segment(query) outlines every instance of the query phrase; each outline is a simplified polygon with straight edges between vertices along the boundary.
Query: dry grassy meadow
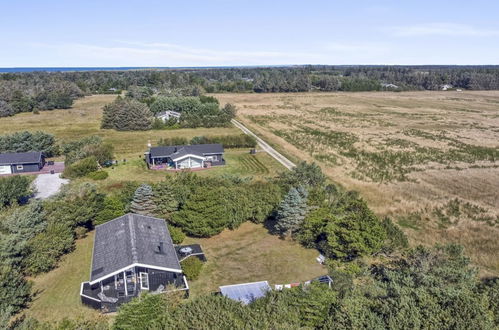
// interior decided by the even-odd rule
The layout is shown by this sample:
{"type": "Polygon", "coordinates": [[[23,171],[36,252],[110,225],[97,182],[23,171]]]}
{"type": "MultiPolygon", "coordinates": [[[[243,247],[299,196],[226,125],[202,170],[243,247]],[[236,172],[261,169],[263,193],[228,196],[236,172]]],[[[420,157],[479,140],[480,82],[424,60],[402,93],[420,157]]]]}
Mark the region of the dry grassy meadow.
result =
{"type": "Polygon", "coordinates": [[[360,192],[379,215],[392,217],[400,224],[414,243],[430,244],[449,242],[458,242],[464,245],[475,264],[480,266],[484,275],[499,273],[499,160],[499,91],[470,92],[465,92],[339,93],[255,94],[228,94],[216,95],[223,104],[229,102],[237,105],[240,120],[293,160],[303,159],[318,162],[333,181],[360,192]]]}

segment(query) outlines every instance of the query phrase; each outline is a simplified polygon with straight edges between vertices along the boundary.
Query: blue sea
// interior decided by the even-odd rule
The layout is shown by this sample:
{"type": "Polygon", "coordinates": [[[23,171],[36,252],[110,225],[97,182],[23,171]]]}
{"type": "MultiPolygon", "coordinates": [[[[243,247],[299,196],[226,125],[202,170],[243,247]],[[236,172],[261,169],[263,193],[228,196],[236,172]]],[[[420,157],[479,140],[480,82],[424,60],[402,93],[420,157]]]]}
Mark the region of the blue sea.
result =
{"type": "Polygon", "coordinates": [[[198,67],[29,67],[7,68],[0,68],[0,73],[9,73],[32,72],[64,72],[87,71],[115,71],[136,70],[159,69],[205,69],[242,68],[270,67],[283,67],[287,65],[271,65],[265,66],[232,66],[198,67]]]}
{"type": "MultiPolygon", "coordinates": [[[[116,71],[133,70],[150,69],[154,69],[147,67],[21,67],[17,68],[0,68],[0,73],[8,73],[31,72],[63,72],[86,71],[116,71]]],[[[167,69],[169,68],[163,67],[157,67],[156,69],[167,69]]]]}

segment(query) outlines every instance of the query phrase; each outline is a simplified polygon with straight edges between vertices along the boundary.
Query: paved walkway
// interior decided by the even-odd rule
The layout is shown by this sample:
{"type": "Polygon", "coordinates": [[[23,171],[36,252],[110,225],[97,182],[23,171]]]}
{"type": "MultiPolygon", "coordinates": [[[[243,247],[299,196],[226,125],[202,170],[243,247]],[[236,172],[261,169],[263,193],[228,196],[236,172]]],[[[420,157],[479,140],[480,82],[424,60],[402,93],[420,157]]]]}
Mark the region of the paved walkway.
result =
{"type": "Polygon", "coordinates": [[[241,123],[233,119],[232,122],[235,126],[242,130],[245,134],[249,135],[255,138],[261,148],[274,158],[285,167],[290,170],[296,166],[295,164],[278,152],[272,147],[262,139],[252,132],[241,123]]]}
{"type": "Polygon", "coordinates": [[[34,197],[37,199],[45,199],[50,197],[54,195],[60,191],[62,185],[67,184],[69,180],[61,178],[61,174],[59,173],[57,174],[41,174],[37,176],[33,183],[37,192],[36,192],[34,197]]]}

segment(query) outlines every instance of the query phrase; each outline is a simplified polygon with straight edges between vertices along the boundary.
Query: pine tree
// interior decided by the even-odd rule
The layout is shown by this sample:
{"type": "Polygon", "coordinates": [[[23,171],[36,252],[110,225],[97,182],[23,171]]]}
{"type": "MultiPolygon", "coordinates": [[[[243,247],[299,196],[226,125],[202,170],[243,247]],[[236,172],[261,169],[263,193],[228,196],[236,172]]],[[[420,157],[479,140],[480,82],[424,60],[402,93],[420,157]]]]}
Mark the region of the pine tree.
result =
{"type": "Polygon", "coordinates": [[[307,211],[307,199],[308,193],[302,186],[297,188],[291,188],[286,196],[277,209],[275,229],[282,235],[289,235],[294,233],[298,230],[304,219],[307,211]]]}
{"type": "Polygon", "coordinates": [[[154,200],[156,205],[156,209],[155,211],[158,216],[166,218],[169,218],[172,212],[177,211],[179,207],[179,202],[174,190],[170,182],[163,182],[154,186],[154,200]]]}
{"type": "Polygon", "coordinates": [[[154,215],[156,207],[154,200],[154,196],[153,191],[151,186],[146,184],[141,184],[143,185],[139,186],[135,192],[133,199],[131,203],[130,210],[133,213],[150,216],[154,215]]]}

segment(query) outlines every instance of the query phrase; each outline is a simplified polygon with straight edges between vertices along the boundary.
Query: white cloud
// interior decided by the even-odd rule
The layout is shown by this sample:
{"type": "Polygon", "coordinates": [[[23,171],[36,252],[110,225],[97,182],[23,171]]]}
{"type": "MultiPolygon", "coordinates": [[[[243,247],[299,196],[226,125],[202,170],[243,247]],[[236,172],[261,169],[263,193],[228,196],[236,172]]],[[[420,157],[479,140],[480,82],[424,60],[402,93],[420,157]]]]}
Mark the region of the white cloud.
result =
{"type": "Polygon", "coordinates": [[[37,48],[44,48],[59,54],[61,58],[67,59],[66,63],[61,65],[71,65],[82,66],[78,63],[103,63],[99,65],[120,66],[189,66],[244,65],[261,65],[294,64],[305,63],[320,63],[324,58],[317,54],[304,52],[289,52],[261,51],[257,50],[246,51],[204,49],[166,43],[150,43],[117,41],[108,46],[94,45],[77,43],[59,44],[31,44],[37,48]]]}
{"type": "Polygon", "coordinates": [[[447,23],[426,23],[424,24],[392,27],[387,29],[387,31],[396,36],[445,36],[468,37],[468,36],[475,37],[499,36],[499,30],[478,28],[473,26],[461,24],[447,23]]]}
{"type": "Polygon", "coordinates": [[[389,47],[383,44],[367,43],[350,43],[333,42],[326,44],[325,48],[330,51],[335,52],[358,53],[358,52],[379,53],[384,53],[389,51],[389,47]]]}

